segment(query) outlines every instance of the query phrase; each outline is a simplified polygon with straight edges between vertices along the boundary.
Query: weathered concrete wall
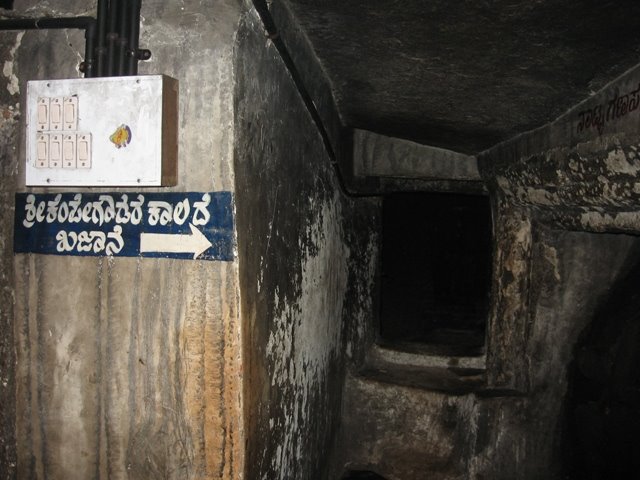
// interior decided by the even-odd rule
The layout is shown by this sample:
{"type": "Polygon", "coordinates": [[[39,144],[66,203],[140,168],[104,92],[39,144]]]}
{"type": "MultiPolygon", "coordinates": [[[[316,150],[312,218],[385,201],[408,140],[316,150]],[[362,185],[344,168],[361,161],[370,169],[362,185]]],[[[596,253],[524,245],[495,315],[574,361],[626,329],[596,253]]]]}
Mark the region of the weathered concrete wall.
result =
{"type": "MultiPolygon", "coordinates": [[[[562,408],[567,385],[567,370],[577,338],[590,321],[596,307],[604,298],[631,255],[635,255],[640,243],[634,236],[613,234],[596,235],[583,232],[570,232],[537,226],[532,234],[531,257],[527,272],[530,277],[525,313],[528,327],[524,344],[529,390],[524,393],[495,389],[489,384],[465,395],[402,386],[406,378],[393,379],[394,370],[387,370],[384,383],[374,376],[347,375],[340,442],[341,460],[352,470],[372,470],[391,480],[430,478],[436,480],[523,480],[562,479],[562,451],[562,408]]],[[[488,376],[492,365],[487,365],[488,376]]]]}
{"type": "MultiPolygon", "coordinates": [[[[375,237],[372,233],[377,205],[366,201],[354,202],[341,194],[336,176],[317,130],[274,47],[264,36],[261,25],[253,13],[244,18],[238,36],[236,101],[236,191],[245,193],[237,196],[238,249],[240,265],[241,306],[245,336],[244,398],[246,411],[247,479],[313,479],[332,478],[330,460],[340,415],[346,348],[361,343],[353,338],[361,334],[371,302],[370,287],[375,269],[375,237]]],[[[304,66],[300,69],[312,69],[313,65],[304,66]]]]}
{"type": "MultiPolygon", "coordinates": [[[[490,387],[513,389],[522,392],[526,399],[525,415],[510,413],[513,426],[522,418],[528,423],[512,431],[520,430],[521,446],[515,457],[521,465],[517,478],[539,478],[560,477],[559,440],[563,399],[567,388],[567,370],[579,333],[588,326],[598,305],[605,300],[611,286],[624,271],[638,247],[637,237],[585,232],[640,232],[637,211],[640,206],[636,192],[640,117],[638,113],[640,71],[636,68],[547,126],[496,146],[479,156],[479,165],[494,201],[496,244],[492,311],[487,342],[487,382],[490,387]]],[[[492,463],[506,467],[511,452],[494,446],[492,463]]],[[[510,437],[507,428],[501,436],[510,437]]]]}
{"type": "Polygon", "coordinates": [[[18,170],[18,146],[15,139],[19,136],[19,99],[16,82],[13,70],[15,50],[20,41],[21,35],[14,32],[5,32],[0,35],[0,63],[3,67],[3,73],[0,77],[0,204],[4,206],[0,211],[0,263],[0,406],[0,478],[14,478],[16,470],[15,429],[15,353],[13,330],[13,322],[15,297],[13,263],[13,245],[11,236],[13,221],[13,195],[16,189],[18,170]]]}
{"type": "MultiPolygon", "coordinates": [[[[177,478],[241,478],[244,470],[241,404],[241,357],[237,262],[213,262],[142,258],[97,258],[12,254],[12,211],[6,206],[0,219],[2,254],[2,325],[11,324],[13,330],[2,327],[2,372],[3,384],[12,389],[10,347],[15,343],[18,356],[15,382],[17,454],[17,469],[12,468],[11,426],[2,417],[3,451],[0,469],[7,478],[177,478]],[[11,314],[12,299],[15,294],[15,314],[11,314]]],[[[141,46],[152,50],[152,61],[140,65],[140,73],[164,73],[180,80],[179,130],[179,182],[173,191],[233,191],[233,41],[241,10],[241,3],[231,0],[211,2],[147,0],[143,2],[141,46]]],[[[24,190],[22,166],[16,175],[16,162],[24,162],[22,119],[12,120],[24,108],[26,80],[75,77],[84,45],[81,31],[3,33],[10,50],[1,49],[5,66],[2,78],[2,200],[10,207],[15,190],[24,190]]],[[[16,3],[15,15],[95,16],[95,2],[26,2],[16,3]]],[[[3,415],[11,416],[12,403],[2,386],[3,415]]]]}
{"type": "Polygon", "coordinates": [[[596,232],[640,232],[640,222],[637,212],[640,201],[637,191],[640,160],[636,154],[640,140],[638,129],[640,125],[640,92],[638,88],[640,69],[636,68],[547,126],[499,145],[479,156],[481,171],[494,200],[496,231],[496,265],[494,283],[494,306],[490,323],[493,339],[488,351],[492,385],[527,390],[527,359],[525,355],[527,306],[530,284],[527,265],[531,255],[531,223],[537,221],[553,227],[596,232]]]}
{"type": "MultiPolygon", "coordinates": [[[[530,278],[526,298],[520,300],[525,304],[525,329],[521,346],[524,350],[522,367],[527,369],[527,390],[513,399],[481,399],[474,468],[486,478],[514,478],[523,479],[563,478],[561,470],[561,441],[562,407],[567,387],[567,368],[572,359],[572,350],[581,332],[589,323],[597,306],[608,294],[610,287],[622,271],[627,260],[638,247],[637,239],[631,236],[610,234],[598,235],[582,232],[555,230],[537,224],[533,227],[530,262],[526,273],[530,278]]],[[[494,340],[517,343],[520,338],[496,336],[494,340]]],[[[487,372],[493,367],[488,363],[487,372]]]]}

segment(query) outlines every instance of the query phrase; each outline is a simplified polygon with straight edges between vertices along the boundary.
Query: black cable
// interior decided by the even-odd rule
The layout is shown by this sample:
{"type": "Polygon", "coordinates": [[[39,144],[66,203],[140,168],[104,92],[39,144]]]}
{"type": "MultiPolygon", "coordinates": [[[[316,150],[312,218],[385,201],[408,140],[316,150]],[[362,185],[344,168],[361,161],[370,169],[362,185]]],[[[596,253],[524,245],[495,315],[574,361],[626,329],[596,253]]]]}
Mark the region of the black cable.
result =
{"type": "Polygon", "coordinates": [[[118,35],[116,44],[117,52],[116,74],[119,76],[129,75],[128,70],[128,62],[126,57],[129,37],[129,7],[128,2],[124,0],[120,0],[118,10],[118,35]]]}
{"type": "Polygon", "coordinates": [[[119,0],[109,0],[108,9],[107,31],[106,35],[107,51],[107,65],[105,73],[105,76],[112,76],[116,75],[116,68],[117,42],[118,34],[117,27],[119,0]]]}
{"type": "Polygon", "coordinates": [[[97,11],[97,15],[96,64],[96,76],[101,77],[105,75],[107,50],[106,47],[107,23],[108,9],[108,0],[98,0],[97,11]]]}
{"type": "Polygon", "coordinates": [[[127,73],[130,75],[137,75],[138,71],[138,57],[140,25],[141,4],[141,0],[131,0],[129,6],[130,10],[129,17],[130,24],[129,29],[129,35],[127,48],[128,62],[127,73]]]}

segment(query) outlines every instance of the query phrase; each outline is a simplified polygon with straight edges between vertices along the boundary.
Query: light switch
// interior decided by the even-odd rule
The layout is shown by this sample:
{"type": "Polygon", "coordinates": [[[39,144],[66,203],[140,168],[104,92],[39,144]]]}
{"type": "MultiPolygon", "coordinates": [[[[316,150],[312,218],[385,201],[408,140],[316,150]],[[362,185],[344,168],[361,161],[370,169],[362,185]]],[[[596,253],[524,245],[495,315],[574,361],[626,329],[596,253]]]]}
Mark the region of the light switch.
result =
{"type": "Polygon", "coordinates": [[[36,161],[36,168],[47,168],[49,159],[49,134],[38,134],[36,142],[37,148],[36,161]]]}
{"type": "Polygon", "coordinates": [[[91,168],[91,134],[79,134],[77,137],[77,168],[91,168]]]}
{"type": "Polygon", "coordinates": [[[49,106],[50,102],[49,98],[45,97],[39,97],[37,104],[37,131],[44,131],[49,130],[49,106]]]}
{"type": "Polygon", "coordinates": [[[77,130],[78,116],[78,96],[72,96],[70,97],[65,97],[63,101],[64,107],[64,131],[77,130]]]}
{"type": "Polygon", "coordinates": [[[57,97],[50,100],[49,118],[50,124],[50,130],[55,131],[62,130],[63,110],[62,112],[62,98],[57,97]]]}
{"type": "Polygon", "coordinates": [[[59,168],[63,165],[61,164],[62,148],[62,135],[58,134],[51,134],[50,137],[49,162],[49,168],[59,168]]]}
{"type": "Polygon", "coordinates": [[[63,168],[76,168],[76,134],[65,134],[63,140],[63,168]]]}
{"type": "Polygon", "coordinates": [[[138,75],[138,76],[29,81],[27,85],[26,120],[25,185],[29,187],[110,186],[154,187],[175,185],[177,178],[178,128],[178,84],[176,80],[162,75],[138,75]]]}

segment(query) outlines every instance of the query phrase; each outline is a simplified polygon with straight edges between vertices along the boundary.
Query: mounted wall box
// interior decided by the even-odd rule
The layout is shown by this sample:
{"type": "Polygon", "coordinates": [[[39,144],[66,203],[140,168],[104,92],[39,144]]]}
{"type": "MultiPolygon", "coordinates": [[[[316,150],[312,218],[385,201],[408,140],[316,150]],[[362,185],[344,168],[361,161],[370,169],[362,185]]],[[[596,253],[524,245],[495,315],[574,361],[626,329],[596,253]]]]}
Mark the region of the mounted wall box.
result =
{"type": "Polygon", "coordinates": [[[178,80],[162,75],[112,77],[60,80],[30,81],[27,88],[27,111],[26,186],[174,186],[177,180],[178,126],[178,80]]]}

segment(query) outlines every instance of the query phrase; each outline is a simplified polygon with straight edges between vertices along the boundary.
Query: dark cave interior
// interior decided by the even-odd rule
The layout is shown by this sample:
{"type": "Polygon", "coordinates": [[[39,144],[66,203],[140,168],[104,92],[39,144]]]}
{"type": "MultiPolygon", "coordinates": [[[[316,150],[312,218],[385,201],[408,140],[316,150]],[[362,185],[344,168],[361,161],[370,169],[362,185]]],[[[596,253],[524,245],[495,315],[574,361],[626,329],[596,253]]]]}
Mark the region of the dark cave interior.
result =
{"type": "Polygon", "coordinates": [[[397,193],[385,197],[383,204],[380,335],[382,342],[415,342],[433,345],[445,345],[476,349],[484,344],[485,326],[489,306],[492,251],[492,234],[490,204],[487,196],[443,193],[397,193]]]}
{"type": "Polygon", "coordinates": [[[574,358],[569,371],[569,385],[566,397],[562,441],[563,464],[566,478],[573,480],[592,480],[608,478],[634,478],[640,468],[640,367],[640,281],[640,249],[636,248],[634,258],[627,264],[627,270],[611,288],[607,297],[601,303],[589,325],[582,333],[574,349],[574,358]]]}

